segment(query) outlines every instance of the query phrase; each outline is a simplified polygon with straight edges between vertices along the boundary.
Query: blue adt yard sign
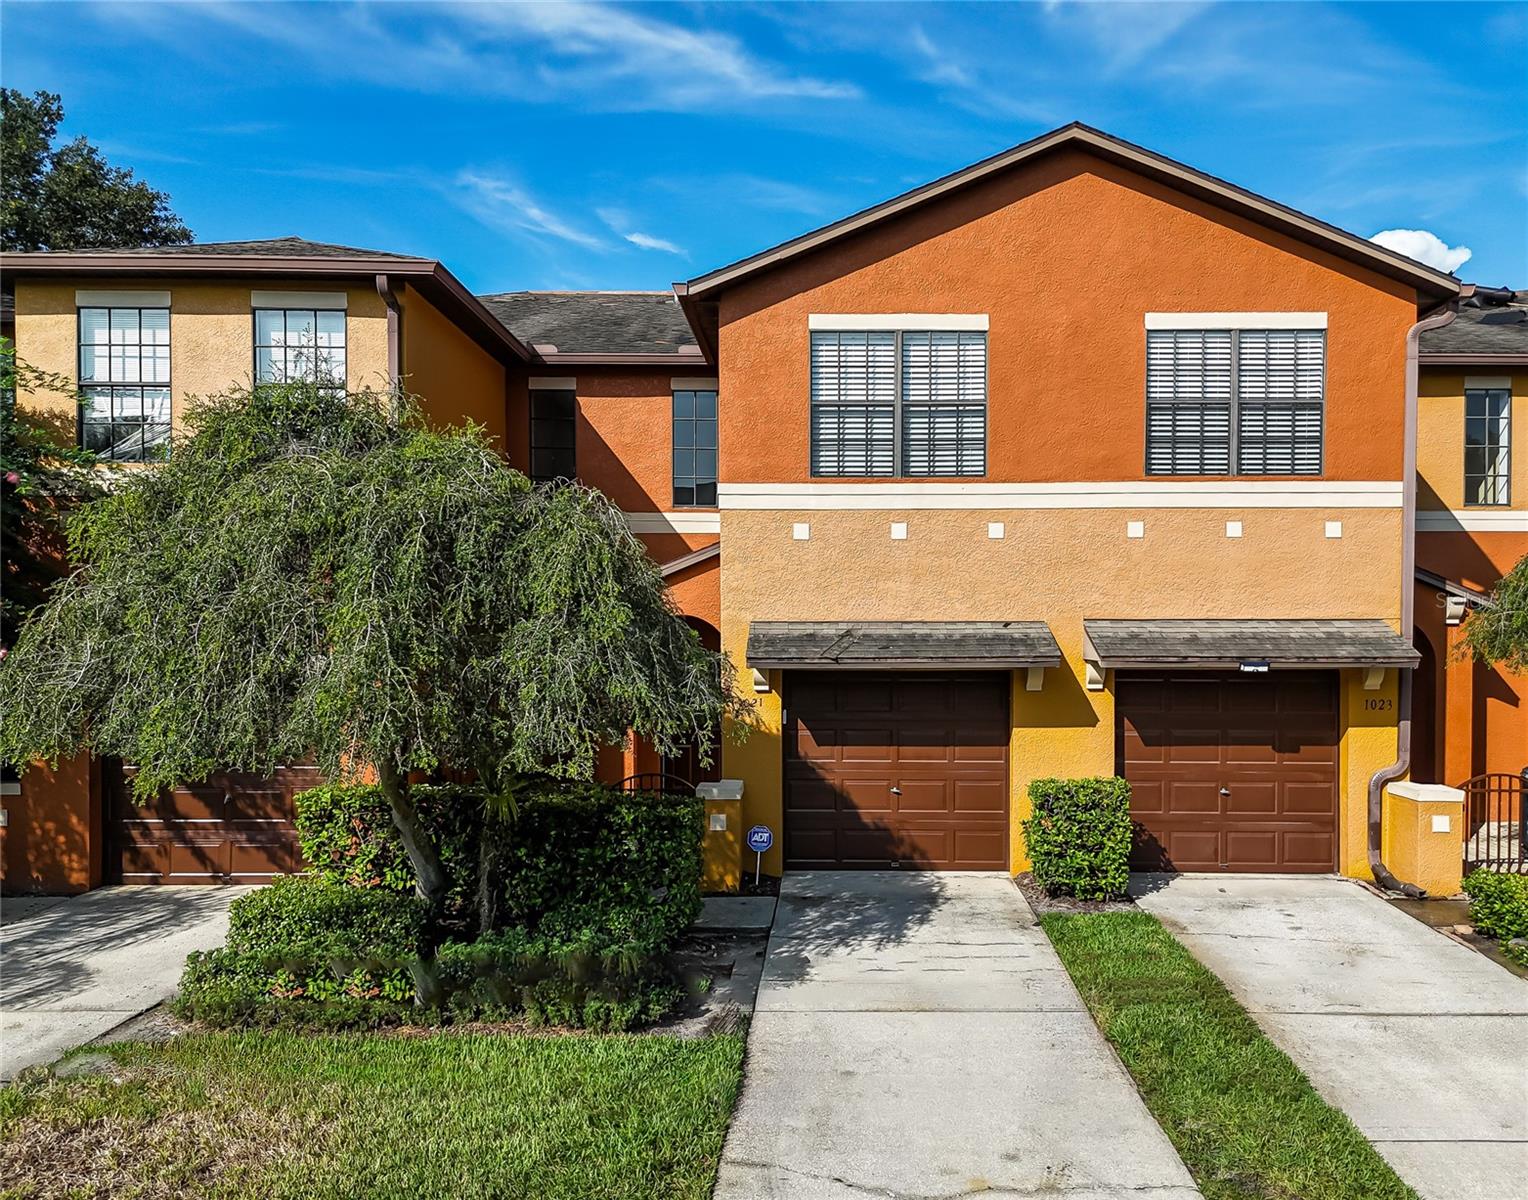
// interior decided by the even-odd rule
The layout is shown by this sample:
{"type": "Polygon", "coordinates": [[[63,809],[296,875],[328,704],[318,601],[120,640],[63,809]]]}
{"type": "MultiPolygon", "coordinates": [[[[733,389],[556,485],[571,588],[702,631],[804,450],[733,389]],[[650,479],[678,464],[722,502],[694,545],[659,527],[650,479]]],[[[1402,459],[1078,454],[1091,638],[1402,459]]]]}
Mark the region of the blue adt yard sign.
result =
{"type": "Polygon", "coordinates": [[[748,830],[745,840],[748,847],[756,852],[756,861],[755,884],[757,889],[761,873],[762,853],[770,849],[773,843],[773,833],[767,826],[755,825],[748,830]]]}

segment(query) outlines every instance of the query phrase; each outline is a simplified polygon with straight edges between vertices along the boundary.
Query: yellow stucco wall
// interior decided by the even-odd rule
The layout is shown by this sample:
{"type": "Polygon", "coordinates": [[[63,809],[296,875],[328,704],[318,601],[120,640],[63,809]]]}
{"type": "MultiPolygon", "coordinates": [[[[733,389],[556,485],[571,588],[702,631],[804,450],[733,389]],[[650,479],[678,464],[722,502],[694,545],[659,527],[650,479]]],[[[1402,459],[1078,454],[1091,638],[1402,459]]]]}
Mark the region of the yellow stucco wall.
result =
{"type": "MultiPolygon", "coordinates": [[[[187,397],[216,394],[253,377],[252,290],[346,292],[347,383],[351,388],[387,386],[386,311],[374,288],[310,280],[210,282],[157,279],[102,279],[81,276],[65,283],[18,280],[16,284],[16,340],[18,356],[35,368],[76,380],[78,368],[77,290],[170,292],[172,421],[177,431],[182,425],[187,397]]],[[[75,404],[69,395],[22,395],[23,404],[39,414],[51,414],[64,428],[74,430],[75,404]]]]}
{"type": "Polygon", "coordinates": [[[432,422],[442,425],[457,425],[469,420],[484,427],[500,453],[507,453],[506,427],[507,411],[505,367],[457,327],[417,291],[406,287],[399,297],[402,314],[402,371],[405,389],[421,397],[432,422]]]}
{"type": "MultiPolygon", "coordinates": [[[[1507,368],[1483,367],[1467,371],[1423,366],[1419,375],[1418,402],[1418,504],[1420,509],[1462,509],[1464,505],[1464,396],[1467,378],[1510,379],[1512,395],[1512,426],[1514,442],[1528,426],[1528,373],[1513,373],[1507,368]]],[[[1511,456],[1511,509],[1528,509],[1528,451],[1514,444],[1511,456]]]]}
{"type": "MultiPolygon", "coordinates": [[[[747,634],[752,620],[1044,620],[1055,634],[1065,659],[1062,668],[1046,672],[1042,691],[1028,692],[1023,672],[1014,672],[1010,766],[1011,868],[1027,867],[1018,825],[1028,814],[1027,784],[1038,777],[1113,774],[1115,766],[1113,678],[1101,692],[1084,688],[1083,625],[1084,618],[1382,618],[1399,623],[1400,509],[1216,509],[1143,510],[723,511],[722,643],[748,679],[747,634]],[[1128,520],[1145,521],[1144,538],[1126,538],[1128,520]],[[890,522],[907,522],[907,540],[891,541],[890,522]],[[988,538],[988,521],[1004,522],[1004,539],[988,538]],[[792,539],[796,522],[810,523],[809,540],[792,539]],[[1343,522],[1342,538],[1326,537],[1327,520],[1343,522]],[[1226,521],[1241,520],[1243,537],[1227,538],[1226,521]]],[[[1340,861],[1346,874],[1366,875],[1366,787],[1370,774],[1394,760],[1396,746],[1395,675],[1391,671],[1379,692],[1363,692],[1359,672],[1343,672],[1340,861]]],[[[768,672],[772,691],[761,695],[748,741],[723,746],[724,775],[745,782],[743,823],[782,828],[781,672],[768,672]]],[[[778,873],[782,864],[779,838],[764,867],[778,873]]]]}

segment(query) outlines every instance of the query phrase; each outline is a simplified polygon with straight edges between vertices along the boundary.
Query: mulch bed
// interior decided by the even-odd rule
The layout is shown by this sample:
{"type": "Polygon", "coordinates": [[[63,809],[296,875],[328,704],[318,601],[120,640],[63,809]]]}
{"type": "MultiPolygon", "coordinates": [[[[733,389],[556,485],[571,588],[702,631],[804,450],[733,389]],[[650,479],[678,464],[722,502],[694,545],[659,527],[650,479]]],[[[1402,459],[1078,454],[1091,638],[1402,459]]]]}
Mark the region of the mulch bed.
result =
{"type": "Polygon", "coordinates": [[[1127,897],[1106,901],[1082,900],[1067,896],[1049,896],[1038,883],[1031,872],[1025,872],[1015,876],[1015,883],[1036,915],[1121,912],[1136,910],[1135,902],[1127,897]]]}

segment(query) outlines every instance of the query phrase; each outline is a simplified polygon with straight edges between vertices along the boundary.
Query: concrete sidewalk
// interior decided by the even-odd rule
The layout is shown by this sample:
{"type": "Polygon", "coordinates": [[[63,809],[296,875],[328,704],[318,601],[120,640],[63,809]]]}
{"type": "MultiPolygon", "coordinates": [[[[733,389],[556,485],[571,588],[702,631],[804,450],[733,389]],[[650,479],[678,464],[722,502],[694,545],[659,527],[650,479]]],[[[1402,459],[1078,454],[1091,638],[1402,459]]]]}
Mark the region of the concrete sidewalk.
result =
{"type": "Polygon", "coordinates": [[[8,1080],[25,1067],[51,1061],[74,1046],[87,1042],[173,995],[189,951],[220,946],[226,935],[228,905],[249,887],[103,887],[75,898],[21,897],[0,900],[0,1079],[8,1080]]]}
{"type": "Polygon", "coordinates": [[[786,876],[750,1032],[744,1091],[727,1137],[715,1194],[716,1200],[863,1200],[865,1196],[930,1197],[979,1193],[996,1198],[1056,1193],[1072,1200],[1106,1200],[1148,1194],[1160,1200],[1198,1197],[1191,1177],[1101,1036],[1025,901],[1005,875],[856,872],[823,872],[786,876]]]}
{"type": "Polygon", "coordinates": [[[1131,884],[1141,906],[1157,917],[1223,981],[1275,1042],[1296,1062],[1327,1101],[1345,1111],[1407,1183],[1426,1200],[1528,1197],[1528,982],[1410,917],[1350,880],[1259,877],[1142,876],[1131,884]]]}

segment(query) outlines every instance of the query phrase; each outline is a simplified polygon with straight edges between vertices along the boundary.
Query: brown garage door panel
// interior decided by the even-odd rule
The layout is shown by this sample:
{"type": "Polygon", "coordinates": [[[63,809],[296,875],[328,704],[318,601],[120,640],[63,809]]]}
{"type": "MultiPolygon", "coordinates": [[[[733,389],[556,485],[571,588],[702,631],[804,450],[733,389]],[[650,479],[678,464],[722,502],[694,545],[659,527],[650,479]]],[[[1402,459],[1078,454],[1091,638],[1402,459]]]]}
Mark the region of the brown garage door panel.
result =
{"type": "Polygon", "coordinates": [[[1118,767],[1131,784],[1136,834],[1132,864],[1139,869],[1323,872],[1334,870],[1337,848],[1337,784],[1338,738],[1335,677],[1330,673],[1275,673],[1265,676],[1206,674],[1119,674],[1116,686],[1118,767]]]}
{"type": "Polygon", "coordinates": [[[785,742],[785,826],[783,844],[787,866],[884,868],[891,865],[964,869],[1002,869],[1007,857],[1008,677],[996,674],[904,675],[867,673],[788,676],[785,742]]]}
{"type": "Polygon", "coordinates": [[[293,823],[295,794],[322,782],[316,768],[284,767],[267,779],[228,771],[191,785],[165,789],[140,804],[131,794],[129,784],[133,771],[129,766],[110,773],[112,876],[126,883],[209,884],[266,882],[273,874],[295,872],[304,868],[293,823]]]}

